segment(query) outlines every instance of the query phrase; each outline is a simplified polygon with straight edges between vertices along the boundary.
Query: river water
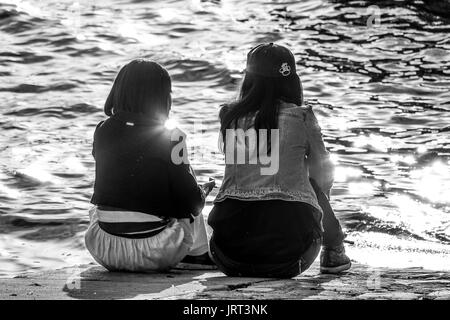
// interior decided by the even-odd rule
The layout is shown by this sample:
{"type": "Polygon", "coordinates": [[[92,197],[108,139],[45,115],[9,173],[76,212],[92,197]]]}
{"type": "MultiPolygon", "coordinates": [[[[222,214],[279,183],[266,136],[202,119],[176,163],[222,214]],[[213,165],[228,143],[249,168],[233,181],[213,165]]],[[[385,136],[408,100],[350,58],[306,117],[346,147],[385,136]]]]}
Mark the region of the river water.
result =
{"type": "MultiPolygon", "coordinates": [[[[94,176],[94,163],[91,153],[92,135],[96,124],[104,118],[102,107],[115,75],[123,64],[136,57],[150,58],[166,66],[173,79],[173,103],[172,118],[189,134],[188,143],[198,151],[192,161],[200,182],[214,176],[219,185],[223,172],[223,157],[216,152],[218,131],[217,113],[219,105],[235,97],[249,48],[261,42],[275,42],[288,46],[295,53],[306,99],[313,106],[322,128],[327,145],[337,166],[332,203],[347,234],[349,256],[356,261],[376,266],[412,267],[417,266],[438,270],[450,270],[450,28],[449,7],[435,9],[447,1],[340,1],[332,0],[278,1],[148,1],[116,0],[52,1],[25,0],[0,2],[0,276],[10,276],[22,271],[50,269],[92,261],[83,246],[83,234],[88,224],[88,211],[94,176]]],[[[208,214],[215,191],[209,199],[203,215],[208,214]]]]}

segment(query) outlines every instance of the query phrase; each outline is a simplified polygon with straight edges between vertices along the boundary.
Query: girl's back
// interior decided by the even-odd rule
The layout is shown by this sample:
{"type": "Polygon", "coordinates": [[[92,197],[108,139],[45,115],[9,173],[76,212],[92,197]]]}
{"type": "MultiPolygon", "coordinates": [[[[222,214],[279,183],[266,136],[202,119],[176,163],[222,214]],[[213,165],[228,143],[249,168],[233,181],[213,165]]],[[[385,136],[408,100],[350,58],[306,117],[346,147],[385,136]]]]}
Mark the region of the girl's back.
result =
{"type": "Polygon", "coordinates": [[[259,138],[259,144],[250,142],[250,130],[254,129],[254,125],[247,125],[254,123],[254,116],[250,118],[242,118],[238,120],[236,128],[244,130],[236,134],[236,143],[232,146],[226,145],[225,149],[233,146],[233,153],[226,153],[226,158],[230,156],[225,168],[224,181],[215,202],[221,201],[227,197],[250,200],[282,200],[306,202],[321,211],[314,191],[308,179],[313,177],[323,190],[330,190],[333,180],[333,165],[329,159],[328,153],[324,145],[318,123],[311,108],[303,107],[280,101],[278,117],[278,128],[272,131],[270,153],[266,152],[267,148],[266,140],[259,138]],[[245,163],[238,162],[238,153],[245,154],[245,163]],[[261,161],[265,156],[267,161],[261,161]],[[260,151],[258,155],[258,146],[260,151]]]}
{"type": "Polygon", "coordinates": [[[351,264],[342,246],[343,235],[340,225],[329,204],[327,196],[333,181],[333,165],[325,148],[320,128],[311,108],[304,108],[301,81],[296,72],[296,64],[294,56],[287,48],[270,43],[256,46],[247,54],[247,65],[238,100],[222,109],[219,115],[221,122],[221,134],[223,138],[226,164],[224,180],[209,217],[209,222],[214,231],[211,241],[211,252],[220,269],[228,275],[276,277],[291,277],[306,270],[318,255],[322,240],[321,231],[325,230],[323,240],[325,250],[321,257],[321,271],[335,273],[349,269],[351,264]]]}
{"type": "Polygon", "coordinates": [[[135,122],[129,115],[118,113],[99,125],[96,130],[94,137],[93,155],[96,161],[96,175],[94,191],[92,202],[119,208],[125,208],[132,211],[161,213],[170,210],[167,206],[169,199],[169,189],[168,170],[171,146],[169,133],[163,127],[150,123],[135,122]]]}
{"type": "Polygon", "coordinates": [[[168,118],[171,106],[171,81],[168,72],[160,65],[152,61],[139,59],[132,61],[122,68],[118,74],[105,104],[105,114],[110,117],[98,125],[94,134],[93,153],[96,165],[96,173],[93,196],[91,202],[95,205],[90,211],[90,225],[85,235],[86,247],[97,262],[110,270],[143,271],[165,270],[174,266],[188,255],[196,262],[209,263],[207,236],[203,218],[200,214],[204,204],[206,194],[198,184],[187,162],[174,163],[171,158],[173,147],[180,144],[185,151],[185,135],[177,129],[167,130],[163,124],[168,118]],[[178,141],[171,141],[176,137],[178,141]]]}

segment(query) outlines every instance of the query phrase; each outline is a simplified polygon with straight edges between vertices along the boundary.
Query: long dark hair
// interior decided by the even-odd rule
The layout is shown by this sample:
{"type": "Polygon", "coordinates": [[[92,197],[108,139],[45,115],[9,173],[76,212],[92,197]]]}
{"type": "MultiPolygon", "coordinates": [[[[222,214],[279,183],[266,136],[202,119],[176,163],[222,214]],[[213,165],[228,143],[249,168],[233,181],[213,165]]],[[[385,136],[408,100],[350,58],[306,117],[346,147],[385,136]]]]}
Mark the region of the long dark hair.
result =
{"type": "Polygon", "coordinates": [[[269,129],[268,133],[270,139],[270,129],[278,129],[278,123],[279,100],[294,104],[301,105],[303,101],[303,95],[301,81],[297,74],[293,73],[286,77],[275,78],[262,76],[251,73],[246,73],[241,86],[238,100],[224,106],[219,114],[222,136],[225,142],[226,129],[237,126],[237,121],[241,118],[254,114],[256,114],[253,127],[257,130],[262,129],[269,129]]]}
{"type": "Polygon", "coordinates": [[[159,119],[167,117],[169,113],[171,104],[171,80],[167,70],[157,63],[146,59],[137,59],[128,63],[121,69],[116,77],[113,85],[104,106],[104,113],[109,116],[122,111],[142,114],[151,118],[159,119]]]}

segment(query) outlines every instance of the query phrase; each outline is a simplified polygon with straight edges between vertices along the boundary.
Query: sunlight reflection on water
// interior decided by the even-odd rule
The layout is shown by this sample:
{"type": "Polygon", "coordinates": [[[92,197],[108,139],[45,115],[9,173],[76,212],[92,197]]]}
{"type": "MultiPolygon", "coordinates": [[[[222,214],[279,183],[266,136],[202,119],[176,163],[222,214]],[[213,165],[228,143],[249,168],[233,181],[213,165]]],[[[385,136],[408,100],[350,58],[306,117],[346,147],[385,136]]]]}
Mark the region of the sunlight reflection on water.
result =
{"type": "MultiPolygon", "coordinates": [[[[173,79],[173,99],[172,117],[187,135],[188,150],[203,152],[200,158],[193,157],[192,162],[201,183],[214,176],[219,187],[223,172],[223,158],[217,147],[219,123],[216,116],[220,105],[234,98],[244,69],[247,50],[258,42],[276,42],[289,46],[295,53],[306,99],[312,106],[319,120],[332,161],[336,164],[335,183],[331,199],[347,234],[356,241],[349,251],[355,259],[372,263],[402,262],[410,259],[398,253],[410,253],[431,251],[430,255],[417,254],[417,264],[442,266],[450,240],[450,180],[449,119],[450,49],[448,42],[448,21],[423,10],[410,1],[378,2],[383,19],[377,27],[367,27],[367,1],[319,0],[259,2],[255,1],[115,1],[91,0],[69,1],[7,0],[0,3],[0,9],[7,19],[0,19],[0,32],[3,38],[0,60],[1,135],[0,140],[0,224],[3,235],[1,244],[13,243],[6,270],[16,270],[52,268],[51,250],[45,264],[36,262],[34,252],[18,244],[23,239],[34,239],[33,248],[52,248],[55,252],[71,252],[73,243],[82,251],[82,230],[86,228],[95,167],[91,153],[94,126],[105,117],[102,113],[104,101],[117,71],[129,59],[137,57],[151,58],[166,66],[173,79]],[[194,121],[202,121],[204,134],[200,135],[191,128],[194,121]],[[367,249],[376,246],[378,252],[367,249]]],[[[213,190],[204,212],[206,216],[217,190],[213,190]]],[[[55,265],[62,266],[64,261],[56,256],[55,265]]]]}
{"type": "Polygon", "coordinates": [[[48,172],[48,166],[44,164],[40,163],[33,163],[23,169],[18,170],[17,173],[26,177],[37,180],[37,181],[45,183],[46,182],[50,183],[55,182],[55,178],[52,174],[48,172]]]}
{"type": "Polygon", "coordinates": [[[355,148],[356,147],[363,148],[370,147],[374,150],[383,152],[387,152],[391,146],[392,144],[392,139],[388,137],[381,136],[373,134],[371,134],[367,136],[365,135],[360,135],[353,139],[355,148]]]}
{"type": "Polygon", "coordinates": [[[441,161],[436,161],[430,166],[417,170],[413,170],[410,174],[412,179],[414,179],[416,186],[416,191],[418,194],[427,198],[432,202],[445,203],[450,203],[450,166],[446,164],[441,161]]]}
{"type": "Polygon", "coordinates": [[[354,232],[348,239],[357,242],[358,246],[349,247],[347,251],[350,256],[360,262],[375,267],[408,268],[413,267],[421,267],[431,270],[448,270],[448,257],[450,254],[449,246],[438,243],[434,243],[404,239],[391,235],[371,232],[363,233],[354,232]]]}
{"type": "Polygon", "coordinates": [[[21,197],[22,193],[19,190],[13,189],[5,185],[3,185],[0,181],[0,195],[2,195],[2,194],[9,198],[13,199],[17,199],[21,197]]]}

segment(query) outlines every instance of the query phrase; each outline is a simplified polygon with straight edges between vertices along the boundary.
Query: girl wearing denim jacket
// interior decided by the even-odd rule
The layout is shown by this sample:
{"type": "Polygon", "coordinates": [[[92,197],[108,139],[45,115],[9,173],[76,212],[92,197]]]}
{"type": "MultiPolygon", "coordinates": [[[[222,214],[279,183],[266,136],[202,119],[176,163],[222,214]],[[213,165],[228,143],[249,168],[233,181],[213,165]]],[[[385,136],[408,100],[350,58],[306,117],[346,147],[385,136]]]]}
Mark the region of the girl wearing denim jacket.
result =
{"type": "Polygon", "coordinates": [[[351,268],[350,260],[345,254],[343,243],[344,235],[329,203],[328,196],[333,183],[333,166],[323,141],[320,127],[311,108],[302,106],[303,98],[301,82],[297,74],[294,56],[287,48],[270,43],[256,46],[247,54],[247,66],[238,101],[222,107],[220,112],[221,134],[225,156],[225,175],[208,220],[214,232],[210,241],[210,250],[214,261],[223,272],[232,276],[293,277],[308,269],[317,256],[322,245],[322,253],[320,259],[322,273],[338,273],[351,268]]]}

